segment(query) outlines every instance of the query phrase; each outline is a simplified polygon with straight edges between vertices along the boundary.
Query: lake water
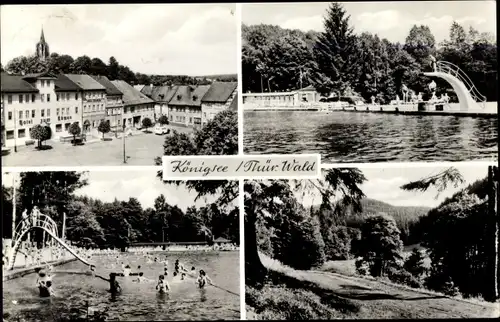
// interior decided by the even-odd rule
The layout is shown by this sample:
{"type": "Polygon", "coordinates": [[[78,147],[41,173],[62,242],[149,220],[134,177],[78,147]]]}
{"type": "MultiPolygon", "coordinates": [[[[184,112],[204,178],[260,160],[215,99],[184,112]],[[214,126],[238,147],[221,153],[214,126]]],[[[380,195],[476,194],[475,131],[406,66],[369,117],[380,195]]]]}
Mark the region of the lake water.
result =
{"type": "Polygon", "coordinates": [[[57,296],[49,299],[41,299],[35,286],[36,274],[31,274],[4,282],[3,287],[3,305],[4,319],[8,321],[59,321],[63,318],[69,318],[70,311],[79,308],[86,312],[85,300],[95,310],[102,311],[107,308],[109,320],[143,321],[164,320],[205,320],[240,319],[240,301],[238,296],[209,285],[203,290],[198,289],[192,279],[173,281],[174,262],[177,258],[188,267],[195,266],[198,270],[203,268],[216,285],[239,295],[239,252],[198,252],[184,253],[157,253],[153,256],[169,256],[169,275],[167,279],[171,287],[170,294],[158,294],[155,289],[158,276],[163,273],[163,263],[147,263],[142,255],[132,254],[121,255],[117,262],[116,256],[94,256],[92,261],[96,263],[97,274],[107,278],[110,272],[120,272],[121,261],[130,264],[133,272],[141,264],[141,270],[147,278],[156,280],[152,283],[136,283],[131,281],[137,277],[117,277],[123,291],[114,297],[108,293],[109,283],[92,276],[62,273],[62,271],[86,271],[86,266],[78,261],[55,267],[54,285],[57,296]]]}
{"type": "Polygon", "coordinates": [[[324,113],[305,111],[244,111],[244,153],[249,154],[284,154],[321,153],[322,162],[331,163],[385,162],[430,161],[462,161],[479,160],[486,161],[497,160],[498,150],[498,118],[439,116],[394,115],[389,114],[342,112],[324,113]]]}

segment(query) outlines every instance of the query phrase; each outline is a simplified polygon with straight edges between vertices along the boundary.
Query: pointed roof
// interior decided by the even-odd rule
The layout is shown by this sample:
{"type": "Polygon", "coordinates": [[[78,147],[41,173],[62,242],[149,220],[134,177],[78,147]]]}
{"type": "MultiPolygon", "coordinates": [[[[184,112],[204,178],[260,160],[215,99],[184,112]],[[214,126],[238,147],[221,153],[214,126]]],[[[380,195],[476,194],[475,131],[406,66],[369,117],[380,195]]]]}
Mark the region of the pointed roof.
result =
{"type": "Polygon", "coordinates": [[[106,90],[106,88],[87,74],[65,74],[65,76],[71,80],[74,83],[84,90],[106,90]]]}
{"type": "Polygon", "coordinates": [[[42,25],[40,40],[41,43],[45,43],[45,39],[44,34],[43,27],[42,25]]]}
{"type": "Polygon", "coordinates": [[[169,85],[166,85],[162,86],[156,86],[152,88],[152,91],[150,97],[157,102],[169,102],[175,94],[178,86],[174,85],[168,86],[169,85]]]}
{"type": "Polygon", "coordinates": [[[67,77],[63,74],[59,74],[56,79],[55,82],[55,91],[58,92],[76,91],[80,91],[81,89],[78,85],[73,82],[67,77]]]}

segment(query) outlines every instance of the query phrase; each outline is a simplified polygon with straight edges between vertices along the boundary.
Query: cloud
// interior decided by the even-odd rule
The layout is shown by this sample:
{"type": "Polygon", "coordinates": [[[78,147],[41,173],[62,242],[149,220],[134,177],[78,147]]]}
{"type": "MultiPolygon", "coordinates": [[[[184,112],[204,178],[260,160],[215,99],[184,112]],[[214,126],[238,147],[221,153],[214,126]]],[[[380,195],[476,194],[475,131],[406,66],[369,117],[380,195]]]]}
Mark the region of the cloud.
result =
{"type": "Polygon", "coordinates": [[[237,24],[234,4],[200,5],[126,4],[122,5],[77,5],[55,6],[3,6],[1,12],[1,55],[4,66],[11,58],[28,53],[33,55],[43,25],[46,39],[52,52],[64,53],[76,57],[84,55],[97,57],[106,62],[113,56],[122,64],[130,67],[133,71],[153,74],[176,74],[199,75],[233,73],[237,72],[237,24]]]}
{"type": "Polygon", "coordinates": [[[311,30],[318,31],[323,31],[324,29],[323,21],[325,21],[321,15],[314,15],[316,16],[304,17],[297,17],[290,19],[286,20],[280,24],[282,28],[294,29],[298,29],[306,32],[311,30]]]}

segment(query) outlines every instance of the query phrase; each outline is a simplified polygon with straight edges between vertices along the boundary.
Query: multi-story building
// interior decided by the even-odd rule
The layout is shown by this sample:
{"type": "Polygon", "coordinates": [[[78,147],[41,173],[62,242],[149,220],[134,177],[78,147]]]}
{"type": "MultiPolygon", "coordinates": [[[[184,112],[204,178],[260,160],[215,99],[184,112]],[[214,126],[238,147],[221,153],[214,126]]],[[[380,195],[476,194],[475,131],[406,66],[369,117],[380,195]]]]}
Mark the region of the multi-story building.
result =
{"type": "Polygon", "coordinates": [[[81,90],[82,96],[83,113],[82,118],[83,129],[85,133],[96,132],[100,122],[106,118],[106,111],[105,107],[106,101],[106,88],[90,76],[83,74],[65,74],[65,76],[78,86],[81,90]]]}
{"type": "Polygon", "coordinates": [[[200,128],[202,125],[202,99],[209,89],[211,85],[202,85],[198,86],[191,85],[187,86],[179,86],[168,104],[169,112],[169,121],[174,124],[189,127],[200,128]]]}
{"type": "Polygon", "coordinates": [[[117,128],[122,126],[123,108],[124,107],[123,100],[123,93],[117,89],[115,85],[105,76],[92,76],[92,78],[98,82],[106,88],[106,104],[105,102],[106,119],[112,128],[117,128]]]}
{"type": "Polygon", "coordinates": [[[55,94],[55,100],[54,104],[55,110],[51,112],[49,109],[45,111],[41,110],[42,122],[45,117],[45,121],[54,123],[54,128],[56,136],[69,136],[67,132],[71,124],[75,122],[81,127],[82,125],[82,117],[83,113],[82,108],[82,104],[83,100],[82,95],[82,89],[63,74],[59,74],[56,79],[54,88],[55,94]]]}
{"type": "Polygon", "coordinates": [[[157,86],[153,87],[150,98],[155,101],[155,122],[160,116],[164,115],[168,117],[168,103],[172,98],[175,94],[178,86],[172,85],[168,86],[167,84],[163,86],[157,86]]]}
{"type": "Polygon", "coordinates": [[[31,139],[30,133],[33,126],[37,124],[41,124],[50,126],[52,133],[52,138],[56,139],[63,135],[67,135],[67,130],[72,122],[78,122],[81,117],[80,98],[78,94],[79,88],[64,79],[62,75],[56,76],[46,72],[45,73],[31,74],[21,76],[9,75],[2,72],[1,83],[1,88],[5,119],[4,123],[5,137],[5,146],[13,146],[22,144],[31,139]]]}
{"type": "Polygon", "coordinates": [[[211,84],[209,89],[203,97],[201,101],[202,115],[202,125],[204,125],[215,117],[215,115],[224,110],[230,109],[229,108],[234,99],[236,99],[237,89],[237,82],[215,82],[211,84]]]}
{"type": "Polygon", "coordinates": [[[131,127],[138,128],[142,127],[142,120],[147,117],[154,121],[154,101],[124,81],[120,80],[115,80],[111,83],[123,94],[123,121],[127,127],[131,127]]]}

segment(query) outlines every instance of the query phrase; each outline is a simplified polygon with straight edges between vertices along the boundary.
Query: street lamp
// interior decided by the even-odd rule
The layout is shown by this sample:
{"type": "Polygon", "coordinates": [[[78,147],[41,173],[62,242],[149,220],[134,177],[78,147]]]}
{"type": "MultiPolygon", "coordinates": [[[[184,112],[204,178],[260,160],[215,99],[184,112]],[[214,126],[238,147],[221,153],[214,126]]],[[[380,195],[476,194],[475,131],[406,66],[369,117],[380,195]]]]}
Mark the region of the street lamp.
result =
{"type": "Polygon", "coordinates": [[[16,109],[15,104],[13,104],[14,106],[14,152],[17,152],[17,139],[16,141],[17,124],[16,113],[17,113],[16,109]]]}
{"type": "Polygon", "coordinates": [[[127,163],[126,160],[125,143],[125,126],[126,128],[125,124],[121,125],[123,126],[123,132],[122,136],[123,146],[123,163],[125,164],[127,163]]]}

